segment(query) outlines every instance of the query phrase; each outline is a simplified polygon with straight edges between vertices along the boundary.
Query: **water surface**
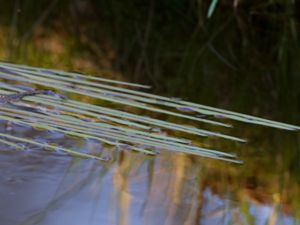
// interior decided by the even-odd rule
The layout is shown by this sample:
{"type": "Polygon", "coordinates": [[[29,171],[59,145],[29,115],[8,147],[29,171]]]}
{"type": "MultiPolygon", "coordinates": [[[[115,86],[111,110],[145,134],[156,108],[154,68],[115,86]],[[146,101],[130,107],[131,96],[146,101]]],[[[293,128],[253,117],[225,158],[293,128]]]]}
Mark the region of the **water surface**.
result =
{"type": "MultiPolygon", "coordinates": [[[[8,131],[2,122],[1,132],[10,132],[14,134],[54,141],[82,151],[102,151],[114,159],[110,162],[101,162],[91,159],[83,159],[73,158],[60,152],[52,152],[32,146],[25,146],[25,149],[20,151],[1,145],[0,160],[1,173],[0,180],[0,212],[1,224],[11,225],[24,224],[52,225],[67,224],[87,224],[91,225],[102,224],[181,224],[253,224],[257,225],[270,224],[282,225],[299,224],[300,207],[299,172],[299,133],[285,131],[242,124],[235,124],[235,132],[252,140],[246,144],[239,144],[227,141],[219,145],[237,154],[240,159],[245,160],[242,165],[161,150],[160,154],[153,157],[138,153],[108,149],[100,143],[88,140],[80,140],[55,133],[17,126],[12,126],[12,130],[8,131]]],[[[207,145],[216,144],[210,141],[205,141],[207,145]]]]}

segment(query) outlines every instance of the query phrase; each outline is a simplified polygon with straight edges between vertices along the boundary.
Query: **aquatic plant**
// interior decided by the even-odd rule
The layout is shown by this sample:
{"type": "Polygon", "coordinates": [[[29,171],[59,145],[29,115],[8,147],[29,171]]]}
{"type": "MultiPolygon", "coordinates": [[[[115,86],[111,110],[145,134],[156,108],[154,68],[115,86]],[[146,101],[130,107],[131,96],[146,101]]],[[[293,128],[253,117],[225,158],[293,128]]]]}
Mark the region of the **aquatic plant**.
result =
{"type": "MultiPolygon", "coordinates": [[[[35,128],[47,130],[86,139],[93,139],[121,150],[132,150],[152,155],[158,154],[161,149],[235,162],[240,162],[234,154],[204,147],[191,139],[176,135],[171,135],[170,133],[179,132],[202,137],[210,137],[221,138],[237,142],[247,142],[244,139],[226,134],[196,127],[184,122],[172,122],[154,116],[158,114],[178,118],[185,121],[191,121],[198,126],[202,124],[211,127],[223,127],[231,130],[232,125],[227,122],[232,120],[288,130],[299,130],[300,127],[216,108],[190,102],[179,99],[160,96],[138,90],[135,88],[146,89],[150,87],[148,86],[113,80],[71,72],[4,63],[0,63],[1,94],[10,94],[27,91],[35,84],[40,89],[54,90],[51,95],[43,92],[39,95],[25,97],[15,102],[8,102],[0,104],[0,119],[6,121],[35,128]],[[88,102],[83,101],[82,97],[89,98],[88,102]]],[[[51,143],[46,143],[22,137],[18,137],[5,133],[0,133],[1,143],[20,149],[25,146],[20,143],[26,143],[52,150],[58,150],[75,156],[93,158],[100,160],[108,160],[98,155],[81,152],[51,143]]]]}

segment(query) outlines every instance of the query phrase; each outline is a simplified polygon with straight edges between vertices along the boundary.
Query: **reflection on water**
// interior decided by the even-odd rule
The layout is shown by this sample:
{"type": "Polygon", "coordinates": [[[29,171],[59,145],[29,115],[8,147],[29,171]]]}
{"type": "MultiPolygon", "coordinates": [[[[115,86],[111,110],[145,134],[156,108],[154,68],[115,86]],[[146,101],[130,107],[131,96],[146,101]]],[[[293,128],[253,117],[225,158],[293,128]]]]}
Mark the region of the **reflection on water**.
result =
{"type": "MultiPolygon", "coordinates": [[[[132,79],[153,84],[158,91],[203,103],[258,115],[264,115],[284,121],[295,122],[299,121],[299,59],[299,18],[297,1],[268,1],[262,5],[260,1],[233,1],[240,7],[233,7],[229,1],[220,1],[212,18],[207,21],[207,6],[211,1],[168,1],[145,1],[145,6],[128,1],[84,1],[80,0],[66,1],[20,1],[1,1],[0,14],[0,59],[6,61],[106,75],[120,79],[120,74],[127,74],[132,79]]],[[[103,163],[92,160],[71,158],[59,152],[49,152],[29,145],[21,152],[0,144],[0,225],[46,225],[77,224],[81,225],[116,224],[124,225],[157,224],[187,225],[198,224],[300,225],[300,134],[296,133],[238,124],[231,131],[235,136],[248,138],[249,143],[242,145],[230,142],[201,139],[201,144],[232,152],[244,160],[244,164],[238,165],[164,151],[153,158],[137,153],[108,149],[96,142],[78,140],[55,132],[51,133],[18,126],[5,126],[2,122],[0,131],[24,137],[32,137],[41,141],[49,141],[86,152],[101,151],[106,155],[114,154],[114,162],[103,163]]],[[[191,110],[185,107],[178,109],[187,113],[191,110]]],[[[114,98],[119,96],[104,96],[114,98]]]]}
{"type": "MultiPolygon", "coordinates": [[[[62,224],[118,224],[122,225],[145,224],[250,224],[260,225],[267,224],[281,225],[300,224],[299,217],[300,213],[299,208],[299,174],[292,169],[298,167],[298,162],[292,159],[300,153],[297,144],[298,134],[268,129],[252,128],[248,126],[240,126],[237,130],[244,130],[243,134],[247,135],[252,134],[251,138],[255,141],[237,149],[231,142],[227,149],[234,149],[246,159],[244,165],[239,165],[222,162],[215,160],[162,151],[160,155],[152,157],[137,153],[128,152],[106,151],[112,154],[116,154],[112,163],[103,163],[88,159],[78,159],[69,157],[58,152],[50,152],[28,146],[23,151],[17,151],[1,145],[0,164],[1,175],[0,180],[0,212],[1,224],[9,225],[24,224],[28,225],[35,224],[51,225],[62,224]]],[[[1,131],[54,140],[58,143],[63,142],[70,147],[93,151],[106,150],[98,143],[88,141],[77,141],[73,138],[51,133],[18,126],[9,131],[2,125],[1,131]]]]}
{"type": "Polygon", "coordinates": [[[276,204],[258,204],[251,199],[246,199],[242,203],[247,205],[247,209],[246,213],[249,215],[245,215],[245,211],[243,211],[243,208],[231,201],[227,198],[222,198],[218,195],[214,195],[208,187],[203,192],[203,207],[201,211],[202,223],[200,224],[249,224],[262,225],[269,224],[284,225],[295,224],[295,219],[291,216],[280,212],[280,206],[276,204]],[[248,220],[248,218],[252,218],[248,220]]]}

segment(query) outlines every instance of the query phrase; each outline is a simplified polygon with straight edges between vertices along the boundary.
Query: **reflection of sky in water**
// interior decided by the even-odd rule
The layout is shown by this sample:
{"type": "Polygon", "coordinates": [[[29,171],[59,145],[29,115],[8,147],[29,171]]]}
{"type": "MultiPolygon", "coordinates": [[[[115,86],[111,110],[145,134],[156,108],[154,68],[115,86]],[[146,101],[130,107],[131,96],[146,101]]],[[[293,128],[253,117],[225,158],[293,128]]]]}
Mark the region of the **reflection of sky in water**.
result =
{"type": "MultiPolygon", "coordinates": [[[[215,224],[213,225],[234,224],[249,224],[245,220],[242,213],[240,208],[236,207],[231,207],[229,201],[225,199],[221,198],[217,195],[213,194],[209,188],[206,188],[203,193],[204,200],[203,204],[203,208],[201,210],[202,218],[201,225],[208,225],[215,224]]],[[[263,204],[255,204],[254,202],[248,201],[249,209],[248,213],[253,217],[254,225],[264,225],[268,224],[281,225],[299,225],[300,223],[290,216],[284,214],[279,212],[275,212],[273,207],[271,205],[263,204]]]]}
{"type": "MultiPolygon", "coordinates": [[[[191,156],[163,151],[157,157],[149,157],[145,155],[136,153],[108,150],[98,142],[89,140],[79,141],[68,136],[58,135],[54,132],[49,132],[22,127],[9,131],[1,130],[19,136],[33,136],[41,141],[45,138],[59,144],[63,142],[67,146],[85,152],[101,150],[106,153],[114,154],[115,161],[106,163],[97,162],[92,159],[83,159],[73,158],[57,152],[50,152],[37,148],[27,148],[23,151],[17,151],[1,145],[0,150],[0,225],[50,225],[71,224],[96,225],[101,224],[142,225],[168,225],[199,224],[204,225],[235,224],[264,225],[269,223],[273,225],[300,225],[292,216],[277,211],[278,205],[259,204],[251,200],[248,195],[243,193],[240,200],[235,196],[241,193],[220,194],[232,189],[230,181],[226,180],[227,173],[209,167],[209,165],[220,165],[214,160],[193,161],[191,156]],[[212,192],[216,184],[221,186],[220,191],[212,192]],[[253,222],[248,222],[250,217],[253,222]],[[274,223],[269,222],[272,218],[274,223]],[[224,178],[222,183],[220,178],[224,178]]],[[[243,167],[235,167],[225,163],[230,169],[243,167]]],[[[239,186],[241,190],[244,186],[239,186]]]]}
{"type": "MultiPolygon", "coordinates": [[[[207,185],[201,192],[194,176],[195,171],[188,171],[185,176],[178,180],[178,166],[174,168],[167,165],[165,159],[158,157],[153,160],[153,177],[151,182],[149,178],[149,173],[148,161],[141,154],[131,160],[125,160],[118,164],[104,164],[98,163],[93,160],[72,160],[67,156],[57,156],[44,151],[35,150],[28,152],[23,151],[15,152],[3,152],[0,156],[1,182],[0,190],[1,204],[0,216],[2,224],[8,225],[29,224],[55,225],[64,224],[80,224],[89,225],[106,224],[137,225],[144,224],[171,225],[194,224],[196,220],[201,225],[236,224],[253,224],[247,223],[240,204],[231,200],[230,196],[222,197],[213,193],[207,185]],[[126,169],[127,163],[134,165],[133,161],[138,165],[126,169]],[[182,186],[178,185],[182,181],[182,186]]],[[[268,223],[273,214],[273,208],[269,205],[258,205],[249,201],[249,206],[246,213],[253,217],[256,225],[263,225],[268,223]]],[[[297,224],[292,217],[278,212],[275,225],[292,225],[297,224]]]]}

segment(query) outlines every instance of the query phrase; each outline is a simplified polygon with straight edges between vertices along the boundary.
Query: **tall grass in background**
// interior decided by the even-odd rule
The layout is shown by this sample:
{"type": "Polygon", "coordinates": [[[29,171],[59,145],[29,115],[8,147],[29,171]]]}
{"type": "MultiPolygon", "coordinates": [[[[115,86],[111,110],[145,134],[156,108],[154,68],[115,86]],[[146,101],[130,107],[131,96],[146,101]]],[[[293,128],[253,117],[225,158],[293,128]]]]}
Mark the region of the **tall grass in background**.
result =
{"type": "Polygon", "coordinates": [[[9,61],[39,66],[57,67],[68,70],[77,70],[87,73],[101,73],[113,78],[125,77],[134,82],[145,82],[153,86],[156,93],[172,96],[181,96],[190,100],[252,114],[267,116],[271,118],[295,122],[299,121],[299,115],[291,112],[299,111],[299,78],[297,74],[299,70],[297,59],[299,54],[298,19],[299,15],[297,2],[280,0],[258,1],[235,0],[226,2],[217,0],[197,1],[168,0],[164,1],[153,0],[149,1],[83,1],[77,0],[68,2],[44,0],[37,2],[30,0],[20,1],[6,1],[1,8],[1,42],[5,53],[0,53],[1,58],[9,61]]]}

